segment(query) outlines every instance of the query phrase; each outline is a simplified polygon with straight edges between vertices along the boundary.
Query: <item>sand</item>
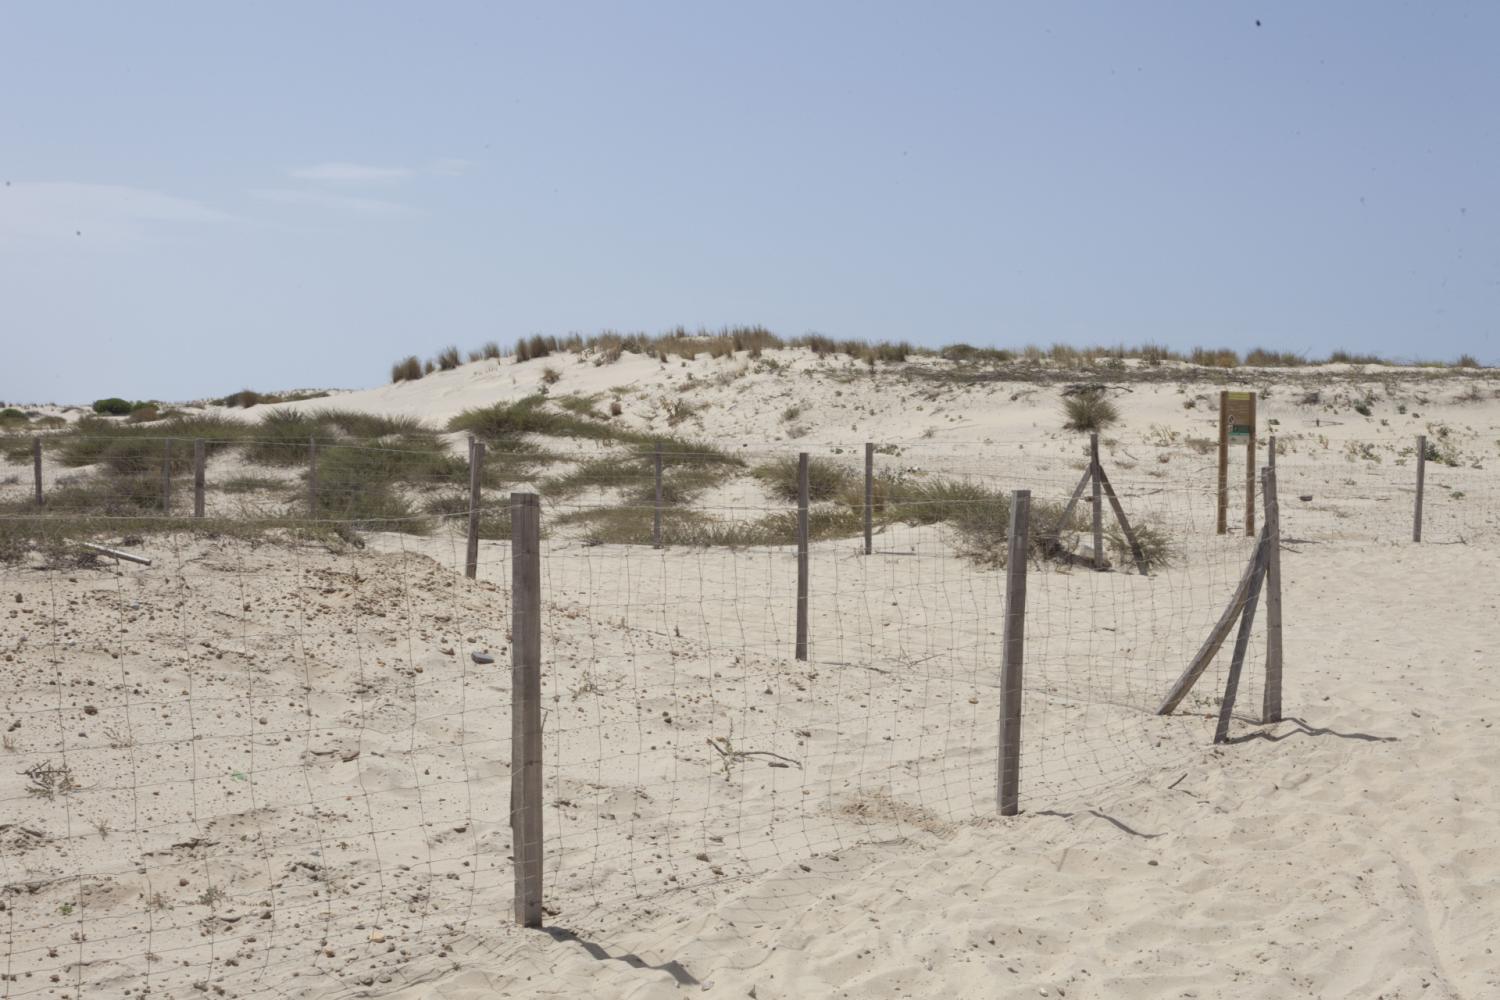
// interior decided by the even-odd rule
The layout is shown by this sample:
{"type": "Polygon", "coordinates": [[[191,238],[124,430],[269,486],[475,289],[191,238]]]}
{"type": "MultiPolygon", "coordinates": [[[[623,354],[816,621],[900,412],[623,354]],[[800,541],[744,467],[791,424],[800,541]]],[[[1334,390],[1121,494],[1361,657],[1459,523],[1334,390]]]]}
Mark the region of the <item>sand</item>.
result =
{"type": "MultiPolygon", "coordinates": [[[[870,558],[850,539],[814,546],[811,660],[791,659],[794,559],[785,549],[667,551],[589,543],[575,531],[550,534],[544,549],[548,930],[520,931],[510,921],[508,545],[484,541],[478,582],[463,581],[459,538],[371,534],[362,550],[152,535],[141,546],[152,567],[5,568],[0,643],[7,667],[4,861],[8,995],[150,991],[175,996],[677,996],[1466,997],[1500,994],[1500,857],[1492,848],[1500,754],[1492,654],[1500,634],[1494,487],[1500,420],[1493,380],[1368,369],[1256,374],[1281,442],[1287,721],[1259,726],[1261,640],[1255,639],[1230,746],[1210,745],[1224,664],[1217,663],[1176,718],[1151,713],[1227,601],[1250,549],[1243,535],[1213,535],[1213,458],[1187,441],[1213,435],[1215,384],[1182,376],[1116,379],[1123,423],[1106,434],[1105,462],[1130,513],[1176,527],[1184,540],[1180,565],[1151,574],[1032,569],[1021,816],[994,815],[1001,575],[960,558],[946,528],[883,531],[870,558]],[[1427,542],[1409,543],[1413,434],[1441,438],[1461,464],[1429,465],[1427,542]],[[66,766],[78,789],[47,796],[26,791],[35,765],[66,766]]],[[[1079,442],[1059,429],[1059,383],[914,378],[775,351],[781,372],[740,360],[481,362],[412,382],[302,403],[415,414],[436,424],[463,409],[534,392],[547,365],[562,375],[547,391],[618,396],[633,427],[667,429],[667,402],[689,399],[696,415],[670,429],[749,453],[809,451],[855,461],[864,439],[899,445],[880,461],[965,475],[1063,500],[1079,475],[1079,442]]],[[[776,506],[742,482],[703,502],[734,512],[776,506]]]]}

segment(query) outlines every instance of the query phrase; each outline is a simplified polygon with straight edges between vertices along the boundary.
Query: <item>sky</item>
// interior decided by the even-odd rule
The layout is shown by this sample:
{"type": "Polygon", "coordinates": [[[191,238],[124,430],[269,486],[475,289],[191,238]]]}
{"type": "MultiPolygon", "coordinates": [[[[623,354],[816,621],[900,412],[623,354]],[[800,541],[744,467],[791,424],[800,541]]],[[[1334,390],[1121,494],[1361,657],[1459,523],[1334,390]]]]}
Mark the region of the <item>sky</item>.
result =
{"type": "Polygon", "coordinates": [[[941,3],[113,3],[11,0],[0,15],[0,400],[78,402],[104,396],[185,400],[238,390],[379,385],[399,357],[529,335],[760,323],[780,333],[986,345],[1137,343],[1275,348],[1318,356],[1338,347],[1402,358],[1500,357],[1500,5],[1491,2],[941,3]]]}

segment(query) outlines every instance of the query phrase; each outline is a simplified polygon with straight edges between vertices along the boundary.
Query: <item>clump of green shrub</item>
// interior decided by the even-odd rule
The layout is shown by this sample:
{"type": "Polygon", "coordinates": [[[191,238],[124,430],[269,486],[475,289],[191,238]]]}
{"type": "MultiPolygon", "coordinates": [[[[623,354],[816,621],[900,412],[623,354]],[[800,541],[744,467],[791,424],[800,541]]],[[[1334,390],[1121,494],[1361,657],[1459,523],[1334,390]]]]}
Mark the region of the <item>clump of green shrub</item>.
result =
{"type": "Polygon", "coordinates": [[[1098,387],[1086,387],[1064,398],[1065,430],[1094,432],[1101,431],[1115,423],[1119,418],[1119,410],[1105,395],[1103,389],[1098,387]]]}
{"type": "Polygon", "coordinates": [[[100,415],[121,416],[127,415],[135,410],[154,405],[148,401],[138,401],[134,402],[117,397],[110,397],[96,400],[92,403],[92,408],[95,413],[100,415]]]}

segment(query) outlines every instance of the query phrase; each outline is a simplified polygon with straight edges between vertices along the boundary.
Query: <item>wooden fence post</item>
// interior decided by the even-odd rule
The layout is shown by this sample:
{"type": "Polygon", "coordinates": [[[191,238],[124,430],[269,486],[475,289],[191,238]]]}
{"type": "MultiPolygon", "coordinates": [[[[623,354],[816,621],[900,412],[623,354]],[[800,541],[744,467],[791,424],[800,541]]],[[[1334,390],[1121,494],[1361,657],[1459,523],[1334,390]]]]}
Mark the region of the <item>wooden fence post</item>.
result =
{"type": "Polygon", "coordinates": [[[40,436],[34,436],[32,446],[34,474],[35,502],[37,506],[42,506],[44,502],[43,493],[42,462],[42,444],[40,436]]]}
{"type": "Polygon", "coordinates": [[[1425,434],[1417,437],[1416,494],[1415,498],[1413,532],[1413,542],[1421,543],[1425,476],[1426,440],[1425,434]]]}
{"type": "Polygon", "coordinates": [[[161,478],[161,508],[164,514],[170,512],[171,496],[171,438],[164,439],[164,448],[161,478]]]}
{"type": "Polygon", "coordinates": [[[1008,541],[1006,602],[1003,623],[1001,702],[999,737],[1000,744],[997,797],[1000,816],[1016,815],[1019,810],[1019,788],[1027,554],[1028,546],[1030,491],[1020,490],[1012,493],[1008,541]]]}
{"type": "Polygon", "coordinates": [[[1275,469],[1276,461],[1277,439],[1275,435],[1271,435],[1268,439],[1268,467],[1273,470],[1275,469]]]}
{"type": "Polygon", "coordinates": [[[863,517],[864,543],[864,552],[867,556],[872,554],[873,496],[873,484],[874,446],[873,442],[866,442],[865,448],[864,508],[863,517]]]}
{"type": "Polygon", "coordinates": [[[798,468],[797,560],[797,596],[795,650],[795,659],[804,661],[808,659],[809,525],[809,453],[799,453],[798,468]]]}
{"type": "Polygon", "coordinates": [[[1263,723],[1274,723],[1282,720],[1282,673],[1283,661],[1279,513],[1279,496],[1274,465],[1262,472],[1266,534],[1266,578],[1265,582],[1267,635],[1262,717],[1263,723]]]}
{"type": "Polygon", "coordinates": [[[193,476],[194,498],[193,516],[197,519],[205,517],[205,441],[201,439],[194,439],[194,472],[193,476]]]}
{"type": "MultiPolygon", "coordinates": [[[[318,452],[316,438],[309,438],[309,454],[307,479],[308,485],[308,516],[312,519],[317,519],[318,477],[318,452]]],[[[358,488],[358,484],[350,484],[350,488],[358,488]]]]}
{"type": "Polygon", "coordinates": [[[467,578],[475,580],[477,573],[479,546],[481,492],[481,484],[485,450],[484,444],[471,438],[469,451],[470,471],[470,485],[465,572],[467,578]]]}
{"type": "Polygon", "coordinates": [[[1221,390],[1219,404],[1218,465],[1217,490],[1217,534],[1222,535],[1227,534],[1228,492],[1228,423],[1229,395],[1227,390],[1221,390]]]}
{"type": "Polygon", "coordinates": [[[655,443],[654,456],[654,491],[653,530],[652,534],[653,548],[660,549],[662,545],[663,474],[663,459],[661,442],[655,443]]]}
{"type": "Polygon", "coordinates": [[[542,922],[543,860],[543,771],[541,711],[541,624],[540,515],[539,496],[529,493],[511,494],[512,549],[512,707],[511,818],[514,866],[514,917],[520,926],[539,927],[542,922]]]}
{"type": "Polygon", "coordinates": [[[1257,395],[1252,392],[1249,396],[1248,404],[1249,412],[1249,432],[1247,443],[1245,535],[1249,537],[1255,537],[1255,510],[1257,455],[1256,424],[1256,409],[1257,395]]]}
{"type": "Polygon", "coordinates": [[[1096,570],[1102,570],[1105,566],[1103,550],[1102,511],[1102,488],[1098,447],[1098,432],[1090,432],[1090,475],[1092,482],[1092,493],[1093,515],[1092,525],[1093,533],[1093,565],[1096,570]]]}

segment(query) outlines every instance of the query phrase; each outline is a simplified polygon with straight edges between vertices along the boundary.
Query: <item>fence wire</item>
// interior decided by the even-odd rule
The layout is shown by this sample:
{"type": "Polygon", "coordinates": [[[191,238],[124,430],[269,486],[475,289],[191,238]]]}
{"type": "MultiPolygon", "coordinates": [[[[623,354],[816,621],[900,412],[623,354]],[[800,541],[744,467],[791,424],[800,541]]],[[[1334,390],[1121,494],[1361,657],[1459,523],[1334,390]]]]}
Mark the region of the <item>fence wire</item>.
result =
{"type": "MultiPolygon", "coordinates": [[[[1255,544],[1243,533],[1244,470],[1230,476],[1229,534],[1217,535],[1214,455],[1105,442],[1103,465],[1151,560],[1143,575],[1105,507],[1107,572],[1092,569],[1092,494],[1061,519],[1088,461],[1080,444],[877,450],[870,553],[863,548],[863,449],[824,449],[812,457],[807,658],[797,659],[796,455],[752,449],[663,453],[660,509],[652,449],[579,448],[563,455],[494,449],[481,470],[479,579],[463,578],[470,478],[462,455],[330,441],[258,446],[238,440],[207,444],[203,518],[194,518],[193,440],[140,439],[123,451],[69,442],[91,465],[63,465],[62,446],[44,448],[44,504],[33,502],[28,453],[11,447],[0,498],[6,768],[0,776],[5,994],[327,995],[408,983],[512,946],[509,489],[541,493],[546,895],[548,922],[595,933],[660,912],[681,892],[710,905],[742,884],[873,839],[947,836],[959,824],[995,814],[1005,536],[1011,489],[1032,491],[1021,781],[1023,810],[1068,809],[1126,797],[1166,766],[1201,756],[1225,685],[1223,653],[1174,717],[1154,711],[1223,611],[1255,544]],[[144,566],[79,547],[85,540],[151,562],[144,566]]],[[[1412,467],[1398,455],[1330,457],[1293,449],[1278,455],[1284,537],[1321,541],[1409,538],[1412,467]]],[[[1427,463],[1427,539],[1475,541],[1493,536],[1496,493],[1485,469],[1427,463]]],[[[1257,630],[1240,693],[1237,727],[1257,721],[1263,653],[1257,630]]]]}

